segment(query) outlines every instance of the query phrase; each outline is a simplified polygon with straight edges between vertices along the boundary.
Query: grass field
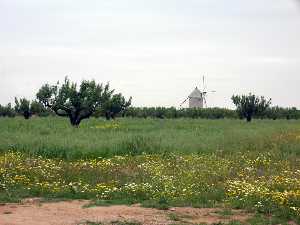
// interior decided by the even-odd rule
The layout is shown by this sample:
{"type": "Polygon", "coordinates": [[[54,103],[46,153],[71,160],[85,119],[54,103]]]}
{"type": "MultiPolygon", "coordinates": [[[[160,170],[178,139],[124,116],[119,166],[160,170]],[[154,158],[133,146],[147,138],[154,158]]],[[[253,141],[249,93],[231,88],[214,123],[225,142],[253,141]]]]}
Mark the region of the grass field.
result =
{"type": "Polygon", "coordinates": [[[67,198],[94,199],[96,205],[119,203],[127,204],[140,202],[147,207],[167,208],[171,205],[185,205],[197,207],[213,207],[217,206],[246,209],[255,212],[278,216],[282,218],[300,220],[300,121],[283,121],[256,120],[252,123],[236,120],[204,120],[182,119],[175,120],[143,119],[120,119],[108,122],[101,119],[92,119],[84,121],[79,128],[72,128],[66,119],[54,117],[50,118],[36,118],[26,121],[20,118],[10,119],[0,119],[0,148],[2,152],[0,156],[0,201],[16,201],[24,197],[67,198]]]}
{"type": "Polygon", "coordinates": [[[269,120],[257,120],[252,123],[248,123],[238,120],[205,120],[183,119],[174,120],[146,119],[119,119],[116,121],[106,121],[102,119],[91,119],[83,121],[79,129],[71,127],[67,119],[55,117],[49,117],[47,118],[34,118],[27,121],[21,118],[9,119],[0,119],[0,151],[15,150],[44,156],[54,158],[75,159],[101,157],[110,157],[116,155],[125,155],[127,154],[138,155],[142,153],[163,153],[168,152],[188,154],[193,153],[207,153],[218,152],[226,154],[234,154],[238,151],[248,151],[263,152],[272,150],[280,152],[287,155],[300,155],[300,144],[298,140],[300,133],[300,121],[295,121],[279,120],[275,121],[269,120]]]}

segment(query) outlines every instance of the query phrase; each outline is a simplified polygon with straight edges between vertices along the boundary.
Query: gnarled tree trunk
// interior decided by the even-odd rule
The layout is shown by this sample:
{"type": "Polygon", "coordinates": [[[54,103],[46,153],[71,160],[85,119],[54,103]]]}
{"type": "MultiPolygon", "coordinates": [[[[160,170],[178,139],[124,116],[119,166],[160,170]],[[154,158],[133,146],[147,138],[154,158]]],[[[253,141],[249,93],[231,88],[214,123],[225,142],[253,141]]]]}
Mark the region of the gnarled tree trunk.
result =
{"type": "Polygon", "coordinates": [[[68,113],[68,114],[70,121],[71,125],[75,127],[78,127],[82,120],[88,118],[93,114],[93,110],[78,109],[80,110],[75,110],[68,113]]]}

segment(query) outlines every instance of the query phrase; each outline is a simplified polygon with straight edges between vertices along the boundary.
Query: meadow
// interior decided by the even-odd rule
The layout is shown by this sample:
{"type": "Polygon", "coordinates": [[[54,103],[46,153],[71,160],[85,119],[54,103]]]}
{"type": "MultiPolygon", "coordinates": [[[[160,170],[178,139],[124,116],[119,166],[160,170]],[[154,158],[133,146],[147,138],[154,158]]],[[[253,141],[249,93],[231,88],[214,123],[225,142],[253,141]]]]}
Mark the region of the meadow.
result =
{"type": "Polygon", "coordinates": [[[255,120],[251,123],[239,120],[161,119],[138,119],[120,118],[114,121],[107,121],[95,118],[83,121],[79,128],[72,128],[66,119],[53,117],[33,118],[27,121],[20,118],[8,118],[0,119],[0,202],[17,201],[26,197],[43,197],[49,199],[93,199],[95,205],[141,203],[146,207],[167,208],[171,206],[214,207],[238,208],[286,219],[300,220],[300,121],[286,120],[255,120]]]}
{"type": "Polygon", "coordinates": [[[227,119],[217,120],[193,119],[141,119],[119,118],[114,121],[107,121],[103,119],[98,119],[92,118],[81,123],[79,128],[75,128],[71,127],[67,119],[59,117],[33,118],[29,120],[25,120],[19,116],[15,118],[0,118],[0,151],[16,150],[27,154],[43,156],[50,158],[75,159],[102,157],[110,157],[116,155],[138,155],[143,153],[160,154],[171,152],[180,154],[205,153],[234,154],[239,151],[263,152],[268,151],[275,151],[287,156],[300,154],[300,143],[296,137],[300,132],[300,121],[296,120],[255,120],[251,123],[246,123],[242,120],[231,120],[227,119]]]}

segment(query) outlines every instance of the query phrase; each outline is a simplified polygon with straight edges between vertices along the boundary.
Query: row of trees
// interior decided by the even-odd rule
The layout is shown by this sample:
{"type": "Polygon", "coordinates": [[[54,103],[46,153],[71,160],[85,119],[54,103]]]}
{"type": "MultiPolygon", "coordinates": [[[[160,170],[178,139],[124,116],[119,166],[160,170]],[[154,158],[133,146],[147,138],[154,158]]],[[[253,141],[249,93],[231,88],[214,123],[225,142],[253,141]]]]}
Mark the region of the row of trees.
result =
{"type": "Polygon", "coordinates": [[[207,108],[203,109],[191,108],[187,108],[177,109],[174,107],[167,108],[163,107],[130,107],[124,114],[124,116],[128,117],[147,118],[162,118],[160,119],[169,118],[171,119],[176,118],[192,118],[213,119],[234,118],[238,118],[237,114],[235,110],[226,109],[222,108],[207,108]]]}
{"type": "MultiPolygon", "coordinates": [[[[131,107],[125,112],[124,116],[128,117],[147,118],[171,118],[169,119],[178,118],[190,118],[213,119],[222,119],[226,118],[231,119],[244,119],[243,113],[239,112],[235,110],[220,108],[193,109],[186,108],[182,109],[158,107],[145,107],[141,108],[137,107],[131,107]]],[[[295,108],[268,107],[263,113],[257,113],[251,117],[250,122],[253,118],[260,119],[274,119],[272,120],[281,119],[300,119],[300,111],[295,108]]]]}
{"type": "MultiPolygon", "coordinates": [[[[139,118],[158,118],[162,119],[166,118],[170,119],[179,118],[191,118],[214,119],[221,119],[225,118],[232,119],[243,119],[244,117],[242,111],[240,111],[222,108],[190,109],[188,108],[181,109],[177,109],[174,107],[167,108],[165,107],[131,107],[124,109],[122,109],[119,107],[125,104],[115,104],[119,101],[123,102],[123,100],[119,95],[120,101],[115,96],[112,102],[116,103],[109,103],[111,108],[116,107],[117,109],[110,110],[106,110],[107,106],[97,109],[92,116],[99,117],[105,117],[108,119],[114,118],[117,116],[139,118]],[[115,113],[119,111],[121,113],[115,113]]],[[[53,115],[56,115],[52,110],[45,108],[42,104],[37,101],[33,101],[29,104],[23,100],[21,104],[19,99],[19,103],[14,108],[9,104],[5,106],[0,106],[0,116],[13,117],[17,115],[21,115],[25,117],[29,114],[30,116],[34,115],[42,117],[53,115]]],[[[300,119],[300,111],[295,108],[284,108],[275,106],[277,107],[269,107],[264,111],[251,116],[257,119],[300,119]]]]}
{"type": "Polygon", "coordinates": [[[9,103],[9,105],[0,108],[0,116],[13,116],[17,114],[23,115],[25,119],[29,119],[33,115],[48,115],[53,114],[69,118],[70,122],[73,126],[78,126],[82,120],[88,118],[98,112],[105,115],[108,120],[116,117],[116,115],[126,110],[131,104],[131,96],[128,100],[120,93],[115,94],[113,89],[110,89],[109,83],[105,85],[101,84],[97,84],[94,80],[90,81],[82,81],[78,87],[76,83],[72,82],[66,77],[61,86],[58,81],[57,84],[53,85],[46,84],[41,87],[36,95],[36,100],[30,101],[24,98],[19,99],[15,98],[15,105],[14,110],[9,103]]]}
{"type": "Polygon", "coordinates": [[[32,115],[43,117],[55,114],[50,110],[46,108],[40,103],[37,101],[30,101],[24,98],[19,99],[15,98],[15,107],[12,107],[11,103],[10,103],[5,106],[0,105],[0,117],[14,117],[18,115],[22,115],[25,119],[29,119],[32,115]]]}
{"type": "Polygon", "coordinates": [[[72,126],[78,126],[82,120],[90,117],[97,111],[104,112],[107,119],[115,118],[117,114],[125,110],[131,105],[131,96],[127,102],[121,93],[114,94],[114,90],[111,90],[109,84],[104,85],[102,84],[97,84],[94,80],[90,81],[83,80],[78,88],[76,83],[72,82],[66,77],[62,85],[57,84],[53,85],[46,84],[41,87],[36,96],[38,100],[44,107],[52,110],[58,116],[68,117],[72,126]]]}
{"type": "Polygon", "coordinates": [[[166,118],[179,118],[183,117],[196,118],[212,119],[231,118],[238,118],[242,119],[246,118],[247,122],[251,122],[252,118],[269,119],[300,119],[300,111],[295,108],[289,108],[271,107],[271,99],[267,99],[262,96],[260,97],[250,93],[251,94],[245,95],[233,95],[231,98],[236,107],[236,110],[218,108],[196,109],[198,108],[186,109],[181,109],[177,110],[175,107],[167,108],[160,107],[154,108],[130,108],[125,112],[125,116],[137,117],[141,117],[145,118],[147,117],[166,118]]]}
{"type": "MultiPolygon", "coordinates": [[[[177,109],[173,107],[168,108],[164,107],[130,107],[118,114],[112,113],[105,110],[101,109],[96,110],[92,116],[99,117],[105,117],[108,119],[114,118],[118,116],[126,117],[141,118],[158,118],[162,119],[166,118],[170,119],[181,118],[190,118],[213,119],[222,119],[226,118],[231,119],[244,119],[243,115],[239,115],[239,113],[235,110],[220,108],[192,109],[187,108],[181,109],[177,109]]],[[[253,118],[260,119],[274,119],[272,120],[281,119],[300,119],[300,111],[295,108],[284,108],[275,106],[277,107],[270,107],[265,111],[259,115],[254,115],[253,118]]],[[[30,115],[34,115],[42,117],[55,115],[55,113],[48,109],[44,108],[42,104],[38,104],[38,107],[36,107],[38,102],[32,100],[30,108],[30,115]]],[[[13,117],[17,115],[21,115],[25,117],[23,111],[17,110],[11,106],[11,103],[6,106],[0,106],[0,116],[13,117]]],[[[26,110],[25,113],[26,116],[26,110]]]]}
{"type": "Polygon", "coordinates": [[[13,109],[10,103],[5,106],[0,105],[0,117],[14,117],[16,114],[14,108],[13,109]]]}
{"type": "Polygon", "coordinates": [[[169,108],[159,107],[138,108],[130,107],[131,103],[131,96],[127,101],[121,93],[115,94],[113,89],[110,89],[109,84],[97,84],[94,80],[90,81],[83,80],[79,86],[76,83],[72,82],[66,77],[61,86],[58,81],[57,84],[53,85],[46,84],[41,87],[36,95],[36,100],[30,101],[24,98],[19,99],[15,98],[15,107],[13,108],[10,103],[6,106],[0,106],[0,116],[7,116],[12,117],[16,115],[23,115],[25,119],[29,119],[33,115],[41,116],[56,115],[70,118],[70,123],[74,126],[78,126],[82,120],[94,116],[105,116],[107,120],[113,119],[117,116],[121,116],[145,118],[149,117],[160,118],[183,118],[181,117],[211,119],[234,118],[246,119],[249,123],[253,118],[284,119],[300,119],[300,111],[295,108],[289,108],[271,107],[271,100],[251,94],[245,95],[236,95],[232,96],[232,100],[236,107],[236,110],[225,109],[221,108],[193,109],[177,109],[173,107],[169,108]]]}

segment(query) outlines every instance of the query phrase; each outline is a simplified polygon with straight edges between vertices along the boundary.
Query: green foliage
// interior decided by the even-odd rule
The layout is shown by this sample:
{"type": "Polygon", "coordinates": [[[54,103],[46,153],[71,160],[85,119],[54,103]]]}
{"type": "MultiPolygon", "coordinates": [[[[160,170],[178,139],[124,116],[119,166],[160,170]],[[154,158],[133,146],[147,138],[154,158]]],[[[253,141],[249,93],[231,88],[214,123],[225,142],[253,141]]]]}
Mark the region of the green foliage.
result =
{"type": "Polygon", "coordinates": [[[220,211],[215,212],[222,216],[225,217],[229,216],[234,215],[234,214],[230,208],[225,208],[221,211],[220,211]]]}
{"type": "Polygon", "coordinates": [[[113,91],[109,90],[109,83],[104,86],[101,84],[96,84],[95,80],[89,81],[83,80],[77,89],[77,84],[72,82],[66,77],[62,85],[57,84],[51,86],[48,84],[43,85],[37,94],[37,98],[44,106],[53,110],[57,115],[67,117],[69,118],[70,122],[73,126],[78,126],[82,120],[88,118],[95,112],[96,108],[101,106],[105,102],[109,99],[113,91]]]}
{"type": "Polygon", "coordinates": [[[272,225],[276,225],[280,224],[282,225],[295,224],[293,223],[289,223],[289,220],[283,219],[285,218],[280,218],[275,216],[271,216],[267,217],[261,214],[256,214],[255,216],[247,220],[248,223],[252,225],[267,225],[265,224],[272,225]]]}
{"type": "Polygon", "coordinates": [[[22,115],[25,119],[29,119],[32,116],[31,105],[30,101],[25,98],[22,98],[18,100],[19,99],[15,98],[15,110],[18,114],[22,115]]]}
{"type": "Polygon", "coordinates": [[[84,206],[86,208],[102,206],[106,206],[119,205],[131,205],[137,202],[135,201],[133,201],[129,199],[118,199],[108,200],[98,199],[84,206]]]}
{"type": "Polygon", "coordinates": [[[129,117],[148,118],[158,118],[162,119],[166,118],[170,119],[177,118],[193,118],[212,119],[237,118],[237,114],[234,110],[218,108],[193,109],[188,108],[182,109],[177,109],[173,107],[168,108],[162,107],[147,107],[141,108],[135,107],[131,107],[125,112],[125,116],[129,117]]]}
{"type": "MultiPolygon", "coordinates": [[[[239,221],[235,220],[234,221],[230,221],[227,225],[242,225],[244,224],[239,221]]],[[[252,225],[254,225],[253,223],[252,225]]]]}
{"type": "Polygon", "coordinates": [[[264,118],[276,120],[277,119],[288,119],[286,120],[295,119],[300,119],[300,111],[295,108],[296,107],[290,108],[284,108],[276,106],[276,107],[267,108],[267,109],[263,114],[261,117],[264,118]]]}
{"type": "Polygon", "coordinates": [[[32,114],[38,116],[43,117],[51,115],[53,115],[50,110],[46,109],[43,104],[35,100],[36,101],[32,101],[30,105],[30,109],[32,114]]]}
{"type": "Polygon", "coordinates": [[[69,124],[68,119],[61,117],[49,117],[43,118],[35,117],[28,121],[17,117],[15,118],[0,118],[0,151],[15,150],[26,152],[33,155],[40,155],[52,158],[64,158],[71,159],[101,157],[110,157],[114,155],[140,155],[144,152],[149,154],[175,152],[187,154],[194,153],[198,153],[219,152],[223,154],[233,154],[237,151],[246,151],[261,152],[267,150],[277,151],[283,154],[289,154],[300,155],[300,144],[297,138],[300,134],[300,121],[289,120],[255,120],[250,124],[246,124],[239,120],[213,120],[191,119],[186,118],[182,119],[168,119],[164,120],[156,119],[142,119],[120,118],[114,121],[107,121],[103,119],[92,118],[88,120],[84,120],[81,125],[81,129],[73,129],[69,124]]]}
{"type": "Polygon", "coordinates": [[[251,122],[253,116],[263,116],[266,110],[270,107],[271,103],[271,99],[267,100],[262,96],[260,97],[254,95],[250,93],[249,95],[243,95],[241,96],[237,95],[233,95],[232,98],[233,103],[236,105],[238,114],[241,119],[246,118],[248,122],[251,122]]]}
{"type": "Polygon", "coordinates": [[[180,215],[179,217],[176,213],[171,213],[169,214],[168,215],[169,219],[173,221],[181,221],[180,215]]]}
{"type": "Polygon", "coordinates": [[[167,199],[163,197],[162,197],[158,199],[152,199],[146,200],[142,202],[142,206],[146,208],[155,208],[161,210],[168,210],[170,207],[170,205],[167,199]]]}
{"type": "MultiPolygon", "coordinates": [[[[242,116],[238,114],[236,110],[227,109],[219,108],[207,108],[201,109],[191,108],[177,109],[173,107],[168,108],[162,107],[145,107],[141,108],[137,107],[130,107],[125,111],[124,116],[128,117],[139,118],[149,118],[172,119],[178,118],[209,119],[237,119],[242,116]]],[[[300,110],[297,110],[297,108],[281,108],[283,107],[268,107],[265,111],[261,111],[252,116],[253,118],[262,119],[274,119],[272,120],[281,119],[300,119],[300,110]]]]}
{"type": "Polygon", "coordinates": [[[121,93],[117,94],[112,95],[103,105],[102,105],[100,110],[103,111],[107,120],[114,119],[118,114],[122,112],[124,114],[129,106],[131,105],[131,100],[132,100],[131,96],[128,101],[126,101],[124,95],[123,97],[121,93]]]}
{"type": "Polygon", "coordinates": [[[15,117],[15,112],[10,103],[5,106],[1,106],[0,104],[0,117],[15,117]]]}
{"type": "Polygon", "coordinates": [[[39,116],[47,116],[51,114],[51,112],[44,107],[43,104],[37,101],[30,101],[24,98],[19,99],[15,98],[15,112],[20,115],[22,115],[25,119],[29,119],[32,115],[39,116]]]}

